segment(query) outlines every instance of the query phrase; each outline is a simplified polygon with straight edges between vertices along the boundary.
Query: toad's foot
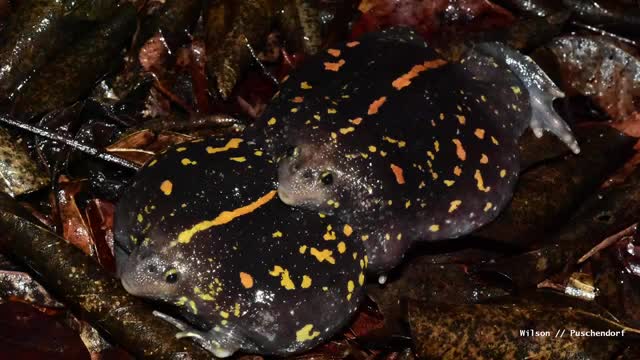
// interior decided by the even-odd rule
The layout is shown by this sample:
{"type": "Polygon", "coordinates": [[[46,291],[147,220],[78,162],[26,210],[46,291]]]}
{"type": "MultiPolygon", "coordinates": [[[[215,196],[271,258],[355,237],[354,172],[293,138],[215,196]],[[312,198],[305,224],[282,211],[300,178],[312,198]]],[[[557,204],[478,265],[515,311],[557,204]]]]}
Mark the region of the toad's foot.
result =
{"type": "Polygon", "coordinates": [[[239,344],[232,340],[235,339],[224,337],[225,331],[221,331],[217,326],[211,330],[206,332],[200,331],[194,328],[182,321],[160,312],[154,310],[153,314],[173,325],[181,331],[176,334],[176,338],[192,338],[194,341],[217,357],[222,358],[229,357],[240,348],[239,344]]]}
{"type": "Polygon", "coordinates": [[[527,88],[531,107],[530,127],[538,138],[542,136],[544,130],[551,132],[567,145],[577,155],[580,151],[577,141],[568,125],[555,111],[552,104],[554,99],[566,96],[536,63],[529,57],[503,44],[495,42],[477,44],[473,49],[478,52],[492,57],[497,60],[505,63],[527,88]]]}

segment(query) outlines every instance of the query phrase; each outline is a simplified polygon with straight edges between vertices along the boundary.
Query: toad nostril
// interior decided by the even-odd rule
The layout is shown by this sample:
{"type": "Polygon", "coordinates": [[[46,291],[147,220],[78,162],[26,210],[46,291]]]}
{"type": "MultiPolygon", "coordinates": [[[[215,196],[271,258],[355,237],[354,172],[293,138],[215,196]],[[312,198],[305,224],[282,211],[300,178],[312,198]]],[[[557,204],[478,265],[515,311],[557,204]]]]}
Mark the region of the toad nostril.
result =
{"type": "Polygon", "coordinates": [[[312,170],[308,169],[306,170],[302,173],[302,177],[306,179],[311,179],[313,176],[312,170]]]}
{"type": "Polygon", "coordinates": [[[147,270],[151,273],[155,273],[157,271],[157,267],[155,265],[151,264],[147,266],[147,270]]]}

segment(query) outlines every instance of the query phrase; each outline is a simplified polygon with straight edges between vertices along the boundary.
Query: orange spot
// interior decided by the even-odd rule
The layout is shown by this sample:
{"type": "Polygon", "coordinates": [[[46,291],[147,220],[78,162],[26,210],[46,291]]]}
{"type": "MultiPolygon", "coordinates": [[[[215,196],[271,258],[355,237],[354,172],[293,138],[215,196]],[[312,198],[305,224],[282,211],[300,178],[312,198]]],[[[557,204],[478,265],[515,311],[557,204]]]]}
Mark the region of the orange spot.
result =
{"type": "Polygon", "coordinates": [[[243,286],[243,287],[248,289],[253,287],[254,283],[253,277],[249,274],[244,272],[240,272],[240,277],[241,283],[243,286]]]}
{"type": "Polygon", "coordinates": [[[173,185],[171,181],[167,180],[166,180],[162,182],[160,188],[163,193],[168,196],[169,195],[171,194],[173,185]]]}
{"type": "Polygon", "coordinates": [[[338,49],[328,49],[327,52],[331,55],[335,57],[339,57],[341,53],[342,52],[338,49]]]}
{"type": "Polygon", "coordinates": [[[362,119],[363,118],[360,117],[350,120],[351,123],[355,125],[359,125],[362,121],[362,119]]]}
{"type": "Polygon", "coordinates": [[[460,176],[462,171],[462,170],[459,166],[455,166],[454,170],[453,171],[456,176],[460,176]]]}
{"type": "Polygon", "coordinates": [[[480,161],[481,162],[479,163],[486,164],[490,161],[489,160],[486,154],[482,154],[480,161]]]}
{"type": "Polygon", "coordinates": [[[344,65],[346,63],[344,59],[340,59],[337,63],[326,62],[324,63],[325,69],[325,70],[334,71],[339,71],[340,67],[344,65]]]}
{"type": "Polygon", "coordinates": [[[474,133],[477,138],[482,139],[483,139],[485,134],[485,130],[483,129],[477,128],[474,133]]]}
{"type": "Polygon", "coordinates": [[[386,102],[386,97],[384,96],[376,100],[371,103],[368,110],[368,115],[370,115],[378,113],[379,108],[386,102]]]}
{"type": "Polygon", "coordinates": [[[456,116],[458,120],[461,125],[465,125],[466,121],[466,120],[465,116],[461,115],[456,115],[456,116]]]}
{"type": "Polygon", "coordinates": [[[304,99],[303,97],[299,96],[296,97],[291,100],[291,101],[295,103],[302,103],[304,99]]]}
{"type": "Polygon", "coordinates": [[[411,70],[407,73],[401,76],[392,82],[392,86],[398,90],[410,85],[413,78],[417,77],[420,73],[429,69],[434,69],[446,64],[446,61],[441,59],[435,59],[437,60],[427,61],[422,64],[417,65],[413,66],[411,70]]]}
{"type": "Polygon", "coordinates": [[[360,42],[356,41],[351,41],[353,42],[348,42],[346,45],[346,46],[351,48],[356,46],[360,44],[360,42]]]}
{"type": "Polygon", "coordinates": [[[463,161],[466,160],[466,152],[463,147],[461,141],[458,139],[453,139],[452,141],[456,146],[456,153],[459,159],[463,161]]]}
{"type": "Polygon", "coordinates": [[[403,174],[403,169],[400,167],[394,164],[391,164],[390,166],[392,171],[393,171],[395,177],[398,184],[405,184],[405,180],[403,174]]]}

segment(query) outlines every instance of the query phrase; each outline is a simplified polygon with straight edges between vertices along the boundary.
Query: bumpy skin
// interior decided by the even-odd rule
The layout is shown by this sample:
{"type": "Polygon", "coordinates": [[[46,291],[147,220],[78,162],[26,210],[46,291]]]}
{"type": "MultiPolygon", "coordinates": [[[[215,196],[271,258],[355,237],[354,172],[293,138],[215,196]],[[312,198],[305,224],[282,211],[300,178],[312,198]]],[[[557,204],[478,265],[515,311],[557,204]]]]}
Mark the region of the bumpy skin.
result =
{"type": "Polygon", "coordinates": [[[385,271],[399,262],[413,240],[435,240],[459,237],[491,221],[509,201],[520,170],[516,142],[531,121],[531,107],[527,90],[506,63],[486,54],[496,49],[490,45],[472,53],[461,63],[446,63],[411,30],[396,28],[367,36],[330,49],[309,61],[286,80],[266,113],[256,126],[265,133],[266,147],[279,155],[279,197],[288,204],[333,214],[363,229],[371,271],[385,271]]]}
{"type": "Polygon", "coordinates": [[[134,250],[119,270],[124,287],[132,294],[178,305],[185,317],[206,324],[212,330],[199,332],[181,321],[167,318],[183,330],[178,337],[193,337],[217,356],[227,356],[237,350],[265,354],[285,355],[305,350],[325,341],[345,324],[358,307],[368,259],[356,230],[331,218],[285,205],[276,197],[276,164],[257,147],[239,139],[222,140],[208,139],[181,144],[154,159],[139,172],[132,186],[119,203],[115,217],[116,241],[134,250]]]}

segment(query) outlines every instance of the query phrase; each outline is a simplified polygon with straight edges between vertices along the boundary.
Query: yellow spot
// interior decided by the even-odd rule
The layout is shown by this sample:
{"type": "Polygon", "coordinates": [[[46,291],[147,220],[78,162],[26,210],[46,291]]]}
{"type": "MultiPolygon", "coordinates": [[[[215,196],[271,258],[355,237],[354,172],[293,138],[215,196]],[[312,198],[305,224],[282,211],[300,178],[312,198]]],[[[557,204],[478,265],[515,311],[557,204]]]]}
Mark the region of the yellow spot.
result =
{"type": "Polygon", "coordinates": [[[484,129],[477,128],[474,133],[475,136],[480,139],[484,139],[485,131],[484,129]]]}
{"type": "Polygon", "coordinates": [[[511,88],[514,93],[515,95],[516,93],[516,95],[521,93],[521,89],[517,86],[512,86],[511,88]]]}
{"type": "Polygon", "coordinates": [[[160,190],[167,196],[171,194],[172,192],[173,185],[171,181],[167,180],[166,180],[161,183],[160,190]]]}
{"type": "Polygon", "coordinates": [[[195,161],[191,161],[191,160],[187,158],[183,158],[181,161],[182,164],[186,166],[189,165],[195,165],[198,163],[195,161]]]}
{"type": "Polygon", "coordinates": [[[489,160],[486,154],[482,154],[481,156],[480,163],[485,164],[486,164],[490,161],[489,160]]]}
{"type": "Polygon", "coordinates": [[[359,285],[362,286],[364,284],[365,278],[364,274],[362,272],[359,274],[358,281],[359,285]]]}
{"type": "Polygon", "coordinates": [[[488,101],[487,100],[485,96],[483,95],[481,95],[481,100],[484,102],[488,101]]]}
{"type": "Polygon", "coordinates": [[[445,182],[446,186],[451,187],[453,184],[454,186],[455,181],[453,180],[444,180],[444,184],[445,182]]]}
{"type": "Polygon", "coordinates": [[[335,264],[335,260],[332,256],[333,252],[330,250],[326,249],[321,251],[317,249],[312,247],[310,251],[311,255],[316,257],[316,259],[320,262],[326,261],[331,264],[335,264]]]}
{"type": "Polygon", "coordinates": [[[481,191],[486,192],[490,191],[491,187],[485,187],[484,184],[481,172],[479,172],[481,171],[476,169],[474,176],[474,180],[475,178],[477,182],[477,188],[481,191]]]}
{"type": "Polygon", "coordinates": [[[411,201],[409,200],[408,199],[405,203],[405,208],[409,208],[411,205],[411,201]]]}
{"type": "Polygon", "coordinates": [[[233,161],[239,162],[241,163],[246,161],[246,157],[242,156],[243,157],[234,157],[228,158],[233,161]]]}
{"type": "Polygon", "coordinates": [[[306,325],[296,332],[296,341],[299,342],[303,342],[314,339],[320,335],[320,331],[312,331],[313,327],[313,325],[312,324],[308,324],[306,325]]]}
{"type": "Polygon", "coordinates": [[[466,119],[465,116],[461,115],[456,115],[457,118],[460,124],[463,125],[466,123],[466,119]]]}
{"type": "Polygon", "coordinates": [[[279,238],[283,236],[282,232],[281,231],[277,231],[273,233],[272,236],[274,238],[279,238]]]}
{"type": "Polygon", "coordinates": [[[436,224],[434,224],[430,226],[429,229],[432,232],[436,232],[440,230],[440,226],[436,224]]]}
{"type": "Polygon", "coordinates": [[[459,176],[461,175],[462,170],[459,166],[455,166],[453,171],[454,175],[459,176]]]}
{"type": "Polygon", "coordinates": [[[176,149],[176,152],[182,152],[187,150],[187,148],[185,147],[180,147],[176,149]]]}
{"type": "Polygon", "coordinates": [[[436,141],[438,140],[434,141],[434,148],[436,152],[439,152],[440,146],[438,141],[436,141]]]}
{"type": "Polygon", "coordinates": [[[258,156],[262,156],[263,155],[263,151],[259,150],[256,150],[254,153],[254,155],[258,156]]]}
{"type": "Polygon", "coordinates": [[[425,71],[429,69],[434,69],[446,64],[446,61],[439,59],[430,61],[426,61],[422,64],[415,65],[408,73],[404,74],[392,82],[392,86],[398,90],[399,90],[410,85],[413,78],[417,77],[420,73],[425,71]]]}
{"type": "Polygon", "coordinates": [[[445,116],[443,113],[440,113],[439,116],[440,120],[444,120],[445,116]]]}
{"type": "Polygon", "coordinates": [[[291,108],[290,111],[292,113],[296,113],[298,112],[298,108],[291,108]]]}
{"type": "Polygon", "coordinates": [[[330,136],[331,136],[332,139],[336,139],[337,138],[337,134],[335,132],[331,132],[330,136]]]}
{"type": "Polygon", "coordinates": [[[312,283],[312,279],[308,276],[307,275],[303,275],[303,279],[301,285],[302,288],[308,288],[310,287],[312,283]]]}
{"type": "Polygon", "coordinates": [[[382,157],[386,157],[387,153],[387,152],[381,150],[380,153],[380,154],[382,157]]]}
{"type": "Polygon", "coordinates": [[[384,96],[378,99],[373,101],[370,105],[368,111],[368,115],[372,115],[378,113],[380,107],[385,103],[387,98],[384,96]]]}
{"type": "Polygon", "coordinates": [[[276,277],[280,276],[281,280],[281,284],[285,289],[290,290],[294,290],[295,286],[289,275],[289,274],[288,270],[284,269],[280,266],[279,265],[275,265],[273,270],[269,272],[269,274],[275,277],[276,277]]]}
{"type": "MultiPolygon", "coordinates": [[[[197,233],[208,229],[214,226],[222,225],[228,223],[236,218],[250,213],[273,199],[276,194],[274,189],[255,201],[247,205],[231,211],[223,211],[218,216],[211,220],[205,220],[195,225],[191,228],[181,232],[178,236],[177,243],[189,243],[192,237],[197,233]]],[[[171,244],[175,245],[175,242],[171,244]]]]}
{"type": "Polygon", "coordinates": [[[345,135],[349,133],[354,131],[356,129],[353,127],[349,127],[347,128],[342,128],[339,130],[341,134],[345,135]]]}
{"type": "MultiPolygon", "coordinates": [[[[336,235],[334,230],[333,232],[332,229],[331,225],[328,225],[327,228],[327,232],[323,235],[323,239],[327,241],[334,240],[336,239],[336,235]]],[[[330,203],[329,205],[331,205],[330,203]]]]}
{"type": "Polygon", "coordinates": [[[249,274],[244,272],[240,272],[240,277],[241,283],[243,287],[248,289],[253,287],[254,283],[253,277],[249,274]]]}
{"type": "Polygon", "coordinates": [[[491,202],[487,202],[484,208],[485,213],[486,212],[490,210],[493,205],[491,202]]]}
{"type": "Polygon", "coordinates": [[[325,218],[326,216],[326,214],[322,213],[318,213],[319,217],[321,218],[325,218]]]}
{"type": "Polygon", "coordinates": [[[362,241],[367,241],[369,239],[369,235],[362,235],[361,238],[362,241]]]}
{"type": "Polygon", "coordinates": [[[226,319],[230,318],[229,317],[229,313],[225,311],[220,311],[219,315],[223,318],[226,319]]]}
{"type": "Polygon", "coordinates": [[[450,206],[448,212],[451,213],[457,209],[461,205],[462,201],[458,200],[453,200],[455,201],[451,201],[450,206]]]}
{"type": "Polygon", "coordinates": [[[421,189],[425,187],[426,187],[426,183],[423,181],[422,180],[418,186],[419,189],[421,189]]]}
{"type": "Polygon", "coordinates": [[[343,228],[343,232],[346,236],[350,236],[351,235],[353,231],[352,227],[348,224],[345,224],[343,228]]]}
{"type": "Polygon", "coordinates": [[[335,57],[339,57],[341,53],[342,52],[338,49],[335,49],[331,48],[326,51],[331,55],[335,57]]]}
{"type": "Polygon", "coordinates": [[[147,166],[150,167],[156,164],[157,163],[157,159],[152,160],[147,166]]]}
{"type": "Polygon", "coordinates": [[[234,316],[239,317],[240,315],[240,305],[239,303],[235,303],[234,308],[234,316]]]}
{"type": "Polygon", "coordinates": [[[504,169],[503,168],[500,172],[500,177],[503,178],[506,176],[506,170],[504,169]]]}
{"type": "Polygon", "coordinates": [[[300,246],[299,250],[300,254],[304,254],[306,252],[307,248],[307,246],[305,245],[301,245],[303,246],[300,246]]]}
{"type": "Polygon", "coordinates": [[[347,62],[343,59],[338,60],[340,61],[334,63],[330,62],[325,62],[324,64],[325,70],[338,72],[337,71],[347,62]]]}
{"type": "Polygon", "coordinates": [[[427,151],[427,155],[430,159],[431,157],[431,160],[435,160],[435,156],[431,151],[427,151]]]}
{"type": "Polygon", "coordinates": [[[336,114],[337,112],[337,110],[333,108],[329,108],[328,110],[327,108],[327,113],[330,114],[336,114]]]}
{"type": "Polygon", "coordinates": [[[340,242],[337,247],[339,253],[342,254],[346,251],[346,244],[344,242],[340,242]]]}
{"type": "Polygon", "coordinates": [[[491,136],[491,140],[495,145],[499,145],[499,143],[497,139],[495,137],[491,136]]]}
{"type": "Polygon", "coordinates": [[[313,87],[307,82],[302,82],[300,85],[301,89],[308,90],[306,89],[310,89],[313,87]]]}
{"type": "Polygon", "coordinates": [[[391,164],[390,166],[393,173],[395,177],[397,183],[401,185],[406,183],[403,175],[403,169],[400,167],[394,164],[391,164]]]}
{"type": "Polygon", "coordinates": [[[378,149],[374,146],[372,145],[371,144],[368,148],[369,151],[373,153],[375,153],[377,150],[378,149]]]}
{"type": "Polygon", "coordinates": [[[355,285],[353,281],[351,280],[349,280],[347,284],[347,288],[350,293],[354,291],[355,287],[355,285]]]}
{"type": "MultiPolygon", "coordinates": [[[[214,153],[226,151],[230,149],[235,149],[239,147],[239,144],[244,140],[237,138],[233,138],[229,140],[225,146],[217,148],[215,148],[208,146],[206,150],[208,154],[214,154],[214,153]]],[[[275,118],[272,118],[273,122],[274,124],[275,122],[275,118]]]]}
{"type": "Polygon", "coordinates": [[[458,139],[453,139],[452,141],[456,146],[456,154],[460,160],[464,161],[466,158],[466,152],[460,140],[458,139]]]}
{"type": "Polygon", "coordinates": [[[137,214],[137,221],[141,223],[142,223],[144,219],[143,218],[142,214],[137,214]]]}

